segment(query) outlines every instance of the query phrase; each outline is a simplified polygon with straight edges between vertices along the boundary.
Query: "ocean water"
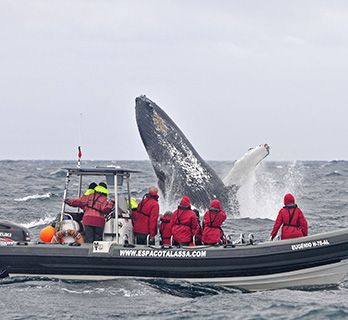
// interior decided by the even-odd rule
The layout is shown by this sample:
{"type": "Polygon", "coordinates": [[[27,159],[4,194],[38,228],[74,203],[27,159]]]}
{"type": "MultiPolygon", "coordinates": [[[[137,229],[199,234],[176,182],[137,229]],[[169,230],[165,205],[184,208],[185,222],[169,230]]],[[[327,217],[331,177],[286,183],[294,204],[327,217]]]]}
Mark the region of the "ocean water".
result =
{"type": "MultiPolygon", "coordinates": [[[[348,278],[337,286],[320,288],[306,288],[302,290],[279,290],[249,293],[236,289],[187,283],[182,281],[152,279],[145,281],[127,279],[97,282],[63,281],[27,277],[0,280],[0,319],[135,319],[283,319],[348,319],[348,278]]],[[[264,162],[253,172],[238,192],[240,207],[240,215],[229,212],[224,228],[226,233],[236,238],[242,231],[246,234],[253,232],[258,242],[267,239],[278,211],[282,205],[282,199],[285,193],[292,192],[308,221],[310,234],[348,227],[348,161],[296,161],[294,162],[264,162]]],[[[38,239],[38,234],[41,228],[50,223],[60,210],[65,178],[65,172],[60,168],[70,166],[76,166],[76,162],[62,161],[0,161],[0,219],[10,220],[21,224],[29,228],[34,240],[38,239]]],[[[149,161],[88,162],[84,165],[91,166],[114,164],[143,171],[132,177],[132,189],[135,196],[141,198],[147,187],[157,182],[149,161]]],[[[210,162],[221,178],[227,173],[234,162],[210,162]]],[[[175,205],[161,202],[161,210],[174,209],[175,205]]]]}

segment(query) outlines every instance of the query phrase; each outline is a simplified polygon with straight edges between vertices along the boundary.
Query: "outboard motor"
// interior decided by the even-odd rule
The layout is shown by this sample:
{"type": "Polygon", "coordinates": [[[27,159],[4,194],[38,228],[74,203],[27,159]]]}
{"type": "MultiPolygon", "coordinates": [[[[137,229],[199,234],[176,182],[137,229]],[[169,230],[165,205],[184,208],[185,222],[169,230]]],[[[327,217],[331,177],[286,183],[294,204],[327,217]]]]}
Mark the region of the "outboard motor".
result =
{"type": "Polygon", "coordinates": [[[28,242],[31,240],[30,235],[28,229],[12,222],[6,221],[0,221],[0,239],[9,241],[28,242]]]}

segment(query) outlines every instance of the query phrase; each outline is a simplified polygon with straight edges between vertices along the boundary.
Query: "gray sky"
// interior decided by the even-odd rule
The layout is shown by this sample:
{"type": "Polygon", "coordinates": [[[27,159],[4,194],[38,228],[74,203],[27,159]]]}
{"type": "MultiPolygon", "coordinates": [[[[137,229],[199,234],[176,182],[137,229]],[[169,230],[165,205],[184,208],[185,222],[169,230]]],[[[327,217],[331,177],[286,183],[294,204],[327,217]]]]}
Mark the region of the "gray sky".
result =
{"type": "Polygon", "coordinates": [[[249,147],[264,143],[271,144],[271,160],[318,159],[348,159],[347,137],[348,102],[348,1],[229,1],[163,1],[72,0],[46,1],[32,1],[0,0],[0,106],[1,110],[0,141],[0,159],[74,159],[79,138],[79,115],[82,111],[82,143],[85,159],[148,159],[136,126],[134,108],[136,95],[145,94],[165,110],[183,131],[204,159],[221,160],[233,160],[239,158],[249,147]]]}

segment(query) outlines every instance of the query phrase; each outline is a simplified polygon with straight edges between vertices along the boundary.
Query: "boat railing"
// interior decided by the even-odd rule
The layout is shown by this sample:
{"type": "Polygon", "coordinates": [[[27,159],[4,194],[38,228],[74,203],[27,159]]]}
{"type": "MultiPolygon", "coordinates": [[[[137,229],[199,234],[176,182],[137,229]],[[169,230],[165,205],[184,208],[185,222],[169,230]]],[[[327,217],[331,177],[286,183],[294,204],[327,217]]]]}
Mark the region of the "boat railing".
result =
{"type": "Polygon", "coordinates": [[[147,245],[149,248],[150,244],[150,235],[147,235],[146,240],[147,245]]]}

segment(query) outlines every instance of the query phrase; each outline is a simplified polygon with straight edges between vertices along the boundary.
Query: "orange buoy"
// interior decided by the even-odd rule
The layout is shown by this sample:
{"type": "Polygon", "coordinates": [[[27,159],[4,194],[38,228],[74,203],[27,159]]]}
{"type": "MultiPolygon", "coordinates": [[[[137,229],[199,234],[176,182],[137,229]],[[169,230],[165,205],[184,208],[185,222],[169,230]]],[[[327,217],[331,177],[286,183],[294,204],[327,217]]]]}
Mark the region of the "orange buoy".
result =
{"type": "Polygon", "coordinates": [[[52,239],[55,234],[55,228],[51,226],[48,226],[44,228],[40,231],[40,240],[43,242],[50,243],[52,239]]]}

